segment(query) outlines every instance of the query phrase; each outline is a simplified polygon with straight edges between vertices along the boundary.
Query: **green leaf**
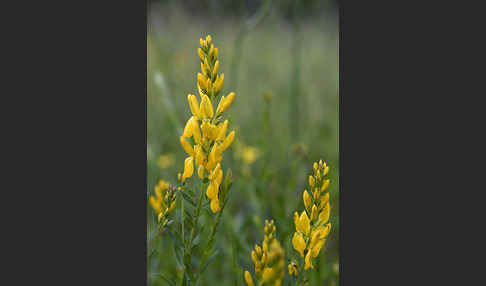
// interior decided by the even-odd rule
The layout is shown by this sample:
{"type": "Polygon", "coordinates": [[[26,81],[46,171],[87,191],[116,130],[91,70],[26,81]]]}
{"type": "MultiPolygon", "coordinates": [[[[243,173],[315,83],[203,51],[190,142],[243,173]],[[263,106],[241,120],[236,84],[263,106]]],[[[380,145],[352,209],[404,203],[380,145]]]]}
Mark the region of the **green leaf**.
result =
{"type": "Polygon", "coordinates": [[[172,279],[169,280],[169,279],[162,274],[158,273],[155,273],[151,275],[156,276],[157,276],[161,277],[164,281],[168,283],[169,285],[174,286],[176,285],[176,282],[172,279]]]}
{"type": "Polygon", "coordinates": [[[204,272],[213,259],[216,257],[219,252],[219,251],[216,250],[207,260],[201,268],[201,274],[204,273],[204,272]]]}
{"type": "Polygon", "coordinates": [[[189,202],[193,207],[196,207],[196,204],[191,197],[184,192],[180,192],[182,195],[185,201],[189,202]]]}

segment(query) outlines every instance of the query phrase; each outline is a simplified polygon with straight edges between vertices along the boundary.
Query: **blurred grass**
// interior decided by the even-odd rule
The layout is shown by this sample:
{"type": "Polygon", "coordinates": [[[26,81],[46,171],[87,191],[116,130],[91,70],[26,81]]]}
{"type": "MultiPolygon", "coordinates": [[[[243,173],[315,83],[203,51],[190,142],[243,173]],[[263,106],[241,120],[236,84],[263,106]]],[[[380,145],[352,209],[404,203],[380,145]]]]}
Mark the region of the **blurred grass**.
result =
{"type": "MultiPolygon", "coordinates": [[[[221,70],[226,79],[222,94],[235,91],[237,96],[229,111],[230,128],[237,130],[237,141],[225,154],[222,163],[223,169],[231,168],[235,177],[228,204],[223,214],[223,220],[216,236],[216,248],[220,251],[204,274],[201,285],[244,285],[242,269],[253,269],[250,257],[251,248],[263,239],[263,223],[265,219],[274,219],[277,226],[277,236],[285,248],[287,260],[295,255],[290,242],[294,227],[292,218],[294,210],[303,210],[302,195],[313,162],[322,158],[330,165],[331,220],[333,228],[323,251],[314,263],[316,270],[312,272],[310,285],[338,285],[339,231],[338,68],[338,31],[336,15],[330,14],[326,17],[301,19],[296,36],[291,23],[272,13],[240,42],[242,51],[238,66],[238,77],[233,80],[230,70],[242,19],[210,17],[203,19],[192,16],[176,5],[152,5],[149,14],[147,41],[147,197],[153,193],[153,188],[160,177],[174,184],[177,172],[182,172],[185,154],[178,140],[185,122],[191,116],[186,97],[188,93],[196,94],[196,75],[200,68],[197,53],[200,37],[210,34],[220,53],[221,70]],[[246,146],[256,147],[260,155],[255,162],[248,164],[244,162],[240,152],[246,146]],[[296,85],[298,120],[290,116],[292,92],[296,85]],[[175,164],[167,168],[167,162],[160,164],[160,155],[175,155],[175,164]],[[296,62],[299,70],[298,84],[293,83],[296,62]],[[291,126],[298,129],[299,137],[292,136],[291,126]],[[300,49],[293,48],[295,39],[300,40],[300,49]],[[271,99],[266,103],[264,93],[271,93],[271,99]],[[293,54],[297,50],[299,55],[293,54]]],[[[178,279],[180,272],[169,236],[154,239],[155,251],[149,258],[148,285],[169,285],[160,274],[178,279]]],[[[156,228],[154,213],[147,204],[147,241],[152,241],[156,228]]],[[[210,230],[211,216],[204,213],[200,220],[202,224],[208,226],[204,234],[210,230]]],[[[178,207],[173,215],[180,216],[178,207]]],[[[193,182],[195,190],[199,190],[198,184],[193,182]]]]}

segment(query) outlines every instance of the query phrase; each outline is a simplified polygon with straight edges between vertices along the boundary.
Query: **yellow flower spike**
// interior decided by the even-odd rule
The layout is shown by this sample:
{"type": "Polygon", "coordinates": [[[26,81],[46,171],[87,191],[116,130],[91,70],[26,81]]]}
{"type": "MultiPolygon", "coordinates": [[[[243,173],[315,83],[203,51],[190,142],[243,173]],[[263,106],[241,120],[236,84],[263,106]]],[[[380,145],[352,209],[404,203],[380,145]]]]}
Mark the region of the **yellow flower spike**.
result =
{"type": "Polygon", "coordinates": [[[219,63],[218,59],[215,63],[212,73],[212,78],[214,79],[216,76],[219,70],[219,63]]]}
{"type": "Polygon", "coordinates": [[[163,217],[164,217],[164,212],[163,214],[162,212],[158,214],[158,219],[157,219],[159,223],[160,223],[163,217]]]}
{"type": "Polygon", "coordinates": [[[192,176],[194,171],[193,156],[186,158],[184,164],[184,171],[182,175],[182,181],[183,181],[187,178],[193,177],[192,176]]]}
{"type": "Polygon", "coordinates": [[[188,155],[192,156],[196,155],[195,154],[193,147],[190,144],[184,137],[185,136],[181,136],[180,138],[180,142],[182,146],[188,155]]]}
{"type": "Polygon", "coordinates": [[[201,47],[204,47],[205,46],[205,42],[201,37],[200,39],[200,43],[201,47]]]}
{"type": "Polygon", "coordinates": [[[316,202],[318,200],[320,196],[320,193],[316,188],[313,193],[313,197],[316,202]]]}
{"type": "Polygon", "coordinates": [[[218,126],[218,128],[216,140],[224,140],[227,131],[228,125],[228,120],[225,120],[224,123],[220,123],[218,126]]]}
{"type": "Polygon", "coordinates": [[[206,39],[206,43],[207,45],[211,44],[212,39],[210,35],[207,35],[206,39]]]}
{"type": "Polygon", "coordinates": [[[309,185],[312,189],[313,188],[315,184],[315,180],[313,176],[311,175],[309,175],[309,180],[308,178],[309,184],[309,185]]]}
{"type": "Polygon", "coordinates": [[[292,240],[292,244],[295,250],[299,252],[302,257],[304,257],[304,252],[306,248],[306,244],[304,239],[302,235],[300,233],[296,232],[295,232],[293,237],[292,240]]]}
{"type": "Polygon", "coordinates": [[[308,217],[306,213],[306,211],[303,211],[300,216],[296,227],[296,230],[301,232],[305,234],[307,236],[310,230],[310,222],[308,217]]]}
{"type": "Polygon", "coordinates": [[[196,96],[192,94],[188,94],[187,98],[188,100],[189,105],[192,113],[196,118],[199,118],[200,117],[199,106],[196,96]]]}
{"type": "Polygon", "coordinates": [[[201,48],[198,48],[198,56],[200,57],[201,61],[203,61],[205,57],[205,56],[201,48]]]}
{"type": "Polygon", "coordinates": [[[249,272],[247,271],[245,271],[244,276],[244,278],[247,284],[247,286],[254,286],[254,284],[251,276],[249,272]]]}
{"type": "Polygon", "coordinates": [[[201,95],[202,99],[200,105],[200,113],[202,117],[207,118],[212,118],[213,116],[213,108],[211,102],[209,98],[206,94],[203,94],[201,95]]]}
{"type": "Polygon", "coordinates": [[[319,222],[321,223],[325,223],[329,220],[330,214],[330,205],[328,201],[325,206],[321,212],[320,211],[319,218],[319,222]]]}
{"type": "Polygon", "coordinates": [[[312,205],[311,199],[306,189],[303,194],[303,199],[305,207],[307,210],[311,210],[311,203],[312,205]]]}
{"type": "Polygon", "coordinates": [[[330,183],[330,180],[328,179],[326,179],[323,184],[321,188],[321,191],[325,191],[328,187],[330,183]]]}
{"type": "Polygon", "coordinates": [[[316,205],[315,204],[312,206],[311,219],[310,217],[311,221],[313,221],[317,218],[318,210],[316,205]]]}
{"type": "Polygon", "coordinates": [[[218,58],[218,48],[215,47],[214,50],[214,58],[218,58]]]}
{"type": "Polygon", "coordinates": [[[323,166],[323,163],[322,158],[319,162],[319,166],[323,166]]]}
{"type": "Polygon", "coordinates": [[[305,257],[305,261],[304,270],[306,270],[310,268],[314,269],[312,262],[312,255],[311,251],[308,251],[308,252],[305,257]]]}
{"type": "Polygon", "coordinates": [[[224,140],[221,147],[222,151],[226,150],[232,143],[234,139],[235,135],[235,131],[234,130],[229,133],[229,134],[224,140]]]}
{"type": "Polygon", "coordinates": [[[318,166],[317,162],[314,162],[313,167],[314,171],[317,171],[318,167],[318,166]]]}
{"type": "Polygon", "coordinates": [[[220,211],[220,207],[219,200],[217,199],[213,199],[212,201],[211,199],[210,207],[214,214],[215,213],[217,212],[220,211]]]}
{"type": "Polygon", "coordinates": [[[199,73],[197,75],[197,83],[198,83],[200,88],[204,90],[207,90],[207,79],[203,74],[199,73]]]}
{"type": "MultiPolygon", "coordinates": [[[[198,174],[199,178],[203,179],[204,177],[204,173],[205,173],[203,165],[200,165],[198,169],[198,174]]],[[[196,161],[197,163],[197,158],[196,161]]]]}

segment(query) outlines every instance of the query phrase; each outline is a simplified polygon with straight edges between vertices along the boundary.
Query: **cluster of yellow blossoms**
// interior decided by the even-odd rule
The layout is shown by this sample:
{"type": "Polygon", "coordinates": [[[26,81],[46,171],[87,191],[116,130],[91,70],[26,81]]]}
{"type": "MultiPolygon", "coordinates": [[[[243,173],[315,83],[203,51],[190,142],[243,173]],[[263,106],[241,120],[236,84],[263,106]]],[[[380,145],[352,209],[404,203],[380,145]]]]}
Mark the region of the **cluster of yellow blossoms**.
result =
{"type": "Polygon", "coordinates": [[[157,214],[159,223],[162,223],[162,226],[165,226],[168,222],[167,215],[175,208],[176,202],[176,197],[175,188],[168,183],[161,179],[154,189],[156,197],[150,196],[149,202],[156,213],[157,214]]]}
{"type": "MultiPolygon", "coordinates": [[[[294,214],[294,222],[296,227],[296,231],[293,236],[292,241],[293,246],[303,259],[305,256],[304,266],[304,270],[313,268],[312,259],[318,256],[320,251],[324,244],[331,228],[331,223],[329,222],[330,212],[329,193],[327,190],[331,180],[325,178],[329,170],[328,166],[320,160],[318,164],[316,161],[313,165],[313,175],[309,175],[309,185],[312,195],[311,197],[306,189],[303,194],[303,198],[305,209],[300,215],[296,211],[294,214]]],[[[298,276],[298,264],[294,261],[288,265],[288,270],[290,275],[294,274],[298,276]]]]}
{"type": "MultiPolygon", "coordinates": [[[[275,236],[276,232],[276,228],[273,220],[271,221],[266,220],[264,229],[265,235],[262,243],[262,247],[256,245],[254,250],[252,251],[251,256],[253,262],[255,266],[255,273],[257,281],[261,282],[257,285],[264,285],[281,286],[284,275],[284,251],[275,236]]],[[[251,274],[247,271],[245,271],[244,276],[246,282],[248,286],[254,286],[253,280],[251,274]]]]}
{"type": "Polygon", "coordinates": [[[219,189],[223,176],[223,172],[220,165],[222,158],[222,153],[230,146],[234,139],[235,135],[234,131],[230,132],[226,137],[228,126],[228,119],[223,122],[222,117],[223,113],[232,103],[235,97],[235,93],[233,92],[221,98],[215,112],[213,109],[213,102],[219,94],[224,82],[224,74],[219,75],[218,49],[211,43],[211,37],[208,35],[205,40],[200,39],[201,47],[197,50],[201,61],[201,69],[202,73],[198,73],[197,78],[197,85],[201,101],[199,105],[195,95],[191,94],[187,96],[188,102],[193,116],[188,120],[184,129],[183,134],[180,138],[180,143],[189,156],[185,161],[184,167],[184,171],[180,179],[183,183],[185,179],[192,177],[194,170],[194,163],[199,167],[197,172],[200,179],[208,178],[210,182],[205,193],[211,201],[210,208],[215,213],[221,209],[219,198],[219,189]],[[192,136],[192,144],[188,141],[192,136]]]}

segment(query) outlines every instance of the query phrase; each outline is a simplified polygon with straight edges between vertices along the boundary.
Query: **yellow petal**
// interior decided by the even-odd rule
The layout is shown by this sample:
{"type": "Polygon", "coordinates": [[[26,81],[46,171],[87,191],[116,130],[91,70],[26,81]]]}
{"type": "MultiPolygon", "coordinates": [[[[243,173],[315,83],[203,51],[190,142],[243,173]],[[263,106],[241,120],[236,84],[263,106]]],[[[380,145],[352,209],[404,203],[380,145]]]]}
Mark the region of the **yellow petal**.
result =
{"type": "Polygon", "coordinates": [[[328,174],[329,169],[330,168],[326,166],[324,169],[323,174],[324,176],[328,174]]]}
{"type": "Polygon", "coordinates": [[[197,117],[200,117],[199,112],[199,105],[196,96],[192,94],[188,94],[187,98],[192,114],[197,117]]]}
{"type": "Polygon", "coordinates": [[[299,218],[299,220],[296,227],[297,230],[303,233],[307,236],[309,234],[310,228],[310,222],[308,217],[305,211],[303,211],[299,218]]]}
{"type": "Polygon", "coordinates": [[[310,268],[313,268],[312,259],[312,255],[310,250],[306,255],[305,257],[305,261],[304,270],[306,270],[310,268]]]}
{"type": "Polygon", "coordinates": [[[162,209],[161,202],[160,200],[156,200],[155,197],[151,196],[150,195],[149,201],[152,207],[157,214],[161,212],[161,207],[162,209]]]}
{"type": "Polygon", "coordinates": [[[329,193],[327,193],[321,197],[320,201],[320,205],[321,207],[326,205],[329,201],[329,193]]]}
{"type": "Polygon", "coordinates": [[[330,181],[328,178],[327,180],[325,180],[321,188],[321,191],[324,191],[328,188],[330,181]]]}
{"type": "Polygon", "coordinates": [[[192,156],[196,155],[195,154],[193,147],[190,144],[184,137],[185,136],[181,136],[180,138],[180,142],[184,150],[185,150],[188,155],[192,156]]]}
{"type": "Polygon", "coordinates": [[[245,271],[244,276],[244,278],[248,286],[254,286],[254,284],[251,276],[249,272],[247,271],[245,271]]]}
{"type": "Polygon", "coordinates": [[[308,178],[309,182],[309,186],[312,188],[314,187],[315,181],[314,177],[311,175],[309,175],[309,180],[308,178]]]}
{"type": "Polygon", "coordinates": [[[211,199],[210,207],[213,212],[214,213],[218,212],[220,210],[220,206],[219,201],[218,199],[213,199],[212,201],[211,199]]]}
{"type": "Polygon", "coordinates": [[[198,54],[201,60],[204,60],[205,56],[201,48],[198,48],[198,54]]]}
{"type": "Polygon", "coordinates": [[[199,166],[198,170],[198,174],[199,178],[203,179],[204,177],[204,168],[202,164],[201,166],[199,166]]]}
{"type": "Polygon", "coordinates": [[[212,118],[213,116],[213,108],[210,100],[208,96],[207,95],[203,93],[201,96],[202,98],[200,105],[200,113],[202,117],[207,118],[212,118]]]}
{"type": "Polygon", "coordinates": [[[312,202],[311,203],[311,199],[306,189],[303,194],[303,199],[305,207],[308,210],[310,210],[312,202]]]}
{"type": "Polygon", "coordinates": [[[207,90],[208,86],[207,88],[207,79],[203,74],[199,73],[197,75],[197,82],[199,85],[201,89],[206,90],[207,90]]]}
{"type": "MultiPolygon", "coordinates": [[[[196,145],[194,148],[195,159],[197,167],[198,166],[202,166],[204,165],[206,161],[206,157],[202,148],[200,145],[196,145]]],[[[198,172],[199,174],[199,169],[198,172]]]]}
{"type": "Polygon", "coordinates": [[[302,257],[304,257],[304,253],[306,246],[305,240],[304,239],[300,233],[296,232],[295,232],[293,237],[292,239],[292,243],[295,250],[299,252],[302,257]]]}
{"type": "Polygon", "coordinates": [[[318,212],[317,207],[315,204],[312,206],[311,217],[311,221],[314,221],[317,217],[318,212]]]}
{"type": "Polygon", "coordinates": [[[235,131],[234,130],[229,133],[229,134],[224,140],[221,146],[221,152],[227,149],[232,143],[234,139],[235,135],[235,131]]]}
{"type": "Polygon", "coordinates": [[[217,60],[214,66],[212,73],[212,76],[214,79],[217,74],[219,70],[219,61],[217,60]]]}
{"type": "Polygon", "coordinates": [[[324,224],[322,223],[326,223],[329,219],[330,215],[330,205],[328,201],[327,203],[321,212],[320,211],[319,218],[319,223],[324,224]]]}
{"type": "Polygon", "coordinates": [[[224,140],[226,133],[228,125],[228,120],[225,120],[224,123],[219,124],[218,127],[218,134],[216,140],[224,140]]]}
{"type": "Polygon", "coordinates": [[[213,199],[217,198],[218,192],[217,194],[217,190],[215,184],[211,184],[211,182],[207,188],[206,194],[209,199],[213,199]]]}
{"type": "Polygon", "coordinates": [[[192,156],[185,159],[184,167],[184,171],[182,177],[183,182],[186,178],[190,178],[193,174],[194,170],[193,158],[192,156]]]}
{"type": "Polygon", "coordinates": [[[297,226],[299,218],[298,212],[294,212],[294,222],[295,226],[297,226]]]}
{"type": "Polygon", "coordinates": [[[192,135],[193,130],[193,126],[194,120],[196,120],[194,116],[190,116],[192,117],[186,122],[185,128],[184,126],[183,136],[187,138],[190,138],[193,134],[192,135]]]}
{"type": "Polygon", "coordinates": [[[263,281],[267,282],[272,280],[275,276],[275,271],[274,269],[269,267],[265,267],[263,271],[262,278],[263,281]]]}

